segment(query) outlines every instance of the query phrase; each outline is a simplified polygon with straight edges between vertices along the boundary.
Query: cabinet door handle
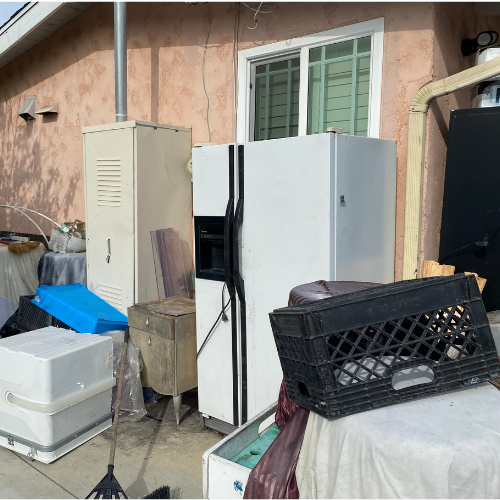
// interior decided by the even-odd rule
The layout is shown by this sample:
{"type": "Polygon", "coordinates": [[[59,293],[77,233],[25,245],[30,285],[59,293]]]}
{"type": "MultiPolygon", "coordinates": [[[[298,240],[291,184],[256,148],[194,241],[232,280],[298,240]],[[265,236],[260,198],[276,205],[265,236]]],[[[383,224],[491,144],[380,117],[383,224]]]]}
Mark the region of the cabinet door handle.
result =
{"type": "Polygon", "coordinates": [[[108,263],[110,262],[111,254],[110,242],[110,238],[108,238],[107,241],[108,251],[106,259],[107,264],[108,263]]]}

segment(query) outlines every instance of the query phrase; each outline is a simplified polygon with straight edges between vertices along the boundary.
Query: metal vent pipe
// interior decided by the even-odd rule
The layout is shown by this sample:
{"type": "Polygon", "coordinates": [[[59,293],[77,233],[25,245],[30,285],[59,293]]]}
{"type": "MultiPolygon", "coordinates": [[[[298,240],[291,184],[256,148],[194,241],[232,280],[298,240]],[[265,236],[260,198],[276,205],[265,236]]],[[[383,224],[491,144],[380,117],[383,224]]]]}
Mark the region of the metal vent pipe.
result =
{"type": "Polygon", "coordinates": [[[126,29],[126,2],[114,2],[114,33],[115,55],[115,104],[116,122],[122,122],[127,120],[127,52],[126,29]]]}

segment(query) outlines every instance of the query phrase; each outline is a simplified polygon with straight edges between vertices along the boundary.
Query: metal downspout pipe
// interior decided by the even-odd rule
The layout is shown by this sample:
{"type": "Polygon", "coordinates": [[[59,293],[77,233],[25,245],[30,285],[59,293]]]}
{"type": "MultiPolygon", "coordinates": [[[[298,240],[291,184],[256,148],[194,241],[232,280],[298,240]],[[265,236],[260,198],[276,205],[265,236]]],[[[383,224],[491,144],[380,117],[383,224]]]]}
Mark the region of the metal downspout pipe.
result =
{"type": "Polygon", "coordinates": [[[115,56],[115,104],[116,122],[122,122],[127,120],[127,52],[126,29],[126,2],[114,2],[114,34],[115,56]]]}
{"type": "Polygon", "coordinates": [[[411,102],[409,112],[406,186],[405,219],[403,260],[403,280],[419,278],[421,237],[422,215],[423,181],[427,114],[429,103],[434,98],[449,94],[461,89],[475,84],[500,74],[500,56],[489,61],[441,80],[427,84],[419,90],[411,102]]]}

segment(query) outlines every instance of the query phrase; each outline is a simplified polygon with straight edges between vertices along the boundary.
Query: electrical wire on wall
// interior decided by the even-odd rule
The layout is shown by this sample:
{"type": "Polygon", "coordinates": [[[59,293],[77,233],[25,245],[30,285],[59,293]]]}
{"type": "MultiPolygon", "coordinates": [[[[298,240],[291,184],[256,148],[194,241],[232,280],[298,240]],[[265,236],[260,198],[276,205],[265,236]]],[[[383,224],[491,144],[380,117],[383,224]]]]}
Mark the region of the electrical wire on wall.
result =
{"type": "Polygon", "coordinates": [[[211,30],[212,19],[209,11],[209,26],[205,45],[204,50],[202,64],[202,72],[203,86],[207,100],[207,111],[206,115],[208,134],[208,138],[209,136],[208,142],[211,142],[211,134],[209,120],[209,112],[210,102],[205,83],[205,62],[207,47],[211,30]]]}
{"type": "Polygon", "coordinates": [[[279,5],[275,3],[268,3],[260,2],[257,8],[251,6],[243,2],[242,3],[248,10],[245,20],[245,26],[250,30],[255,30],[258,26],[258,21],[257,16],[260,14],[269,14],[275,12],[279,7],[279,5]],[[253,18],[254,26],[249,26],[248,23],[249,18],[252,13],[254,13],[253,18]]]}
{"type": "Polygon", "coordinates": [[[237,57],[238,51],[238,36],[239,30],[240,12],[240,8],[239,3],[236,3],[236,8],[234,28],[233,39],[233,91],[234,113],[234,134],[235,142],[237,139],[237,116],[238,94],[237,85],[238,63],[237,57]]]}
{"type": "MultiPolygon", "coordinates": [[[[240,20],[240,3],[236,1],[234,26],[233,33],[233,92],[234,114],[234,136],[236,141],[237,133],[237,117],[238,95],[237,81],[238,65],[237,61],[238,49],[238,39],[240,20]]],[[[248,29],[252,30],[257,28],[258,21],[257,16],[260,14],[269,14],[274,12],[279,8],[279,4],[259,2],[258,6],[254,7],[245,3],[241,2],[243,6],[248,10],[245,21],[245,25],[248,29]],[[253,14],[253,18],[254,26],[248,26],[248,17],[253,14]]],[[[210,107],[210,99],[206,87],[205,74],[206,60],[206,56],[210,34],[211,32],[212,18],[209,10],[209,25],[203,53],[202,64],[202,76],[203,86],[207,102],[207,109],[206,116],[208,136],[208,142],[211,142],[211,133],[209,117],[210,107]]]]}

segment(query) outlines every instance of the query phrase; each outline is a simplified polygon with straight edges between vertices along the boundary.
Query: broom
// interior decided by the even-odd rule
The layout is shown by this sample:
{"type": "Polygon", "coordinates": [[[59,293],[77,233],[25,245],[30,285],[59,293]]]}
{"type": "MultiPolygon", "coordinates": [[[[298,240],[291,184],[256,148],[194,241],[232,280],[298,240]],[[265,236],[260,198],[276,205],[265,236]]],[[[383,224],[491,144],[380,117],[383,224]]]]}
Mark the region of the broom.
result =
{"type": "Polygon", "coordinates": [[[123,351],[122,352],[116,403],[115,408],[114,418],[112,426],[112,435],[108,471],[104,477],[90,493],[86,498],[107,498],[105,499],[122,498],[126,499],[128,498],[113,474],[114,470],[114,463],[120,406],[121,402],[124,377],[125,364],[127,357],[129,334],[128,327],[125,331],[123,351]]]}
{"type": "MultiPolygon", "coordinates": [[[[109,499],[118,498],[129,499],[114,476],[114,463],[117,435],[119,413],[121,401],[124,378],[124,373],[127,356],[129,336],[129,329],[125,329],[124,344],[122,353],[115,411],[112,429],[112,435],[108,471],[104,477],[91,492],[86,498],[93,498],[95,499],[102,498],[109,499]]],[[[177,487],[171,491],[169,486],[161,486],[145,497],[145,499],[161,499],[180,498],[180,491],[177,487]]]]}

